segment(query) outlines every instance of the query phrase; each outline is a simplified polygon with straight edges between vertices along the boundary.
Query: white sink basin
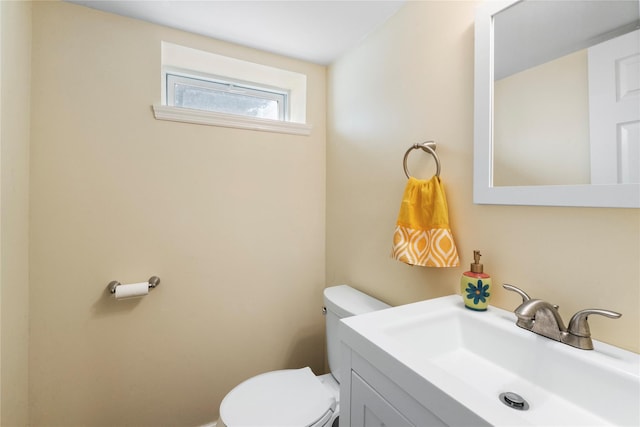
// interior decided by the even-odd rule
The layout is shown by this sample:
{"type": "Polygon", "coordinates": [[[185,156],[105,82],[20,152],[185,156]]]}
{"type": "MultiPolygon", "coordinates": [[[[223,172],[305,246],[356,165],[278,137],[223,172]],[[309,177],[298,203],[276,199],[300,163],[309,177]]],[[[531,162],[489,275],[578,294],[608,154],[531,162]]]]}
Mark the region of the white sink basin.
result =
{"type": "MultiPolygon", "coordinates": [[[[486,312],[477,312],[465,309],[460,296],[453,295],[344,319],[344,335],[359,335],[363,356],[373,355],[378,349],[385,354],[376,361],[390,366],[377,367],[382,372],[393,372],[395,364],[406,368],[461,404],[491,425],[582,426],[621,425],[640,426],[640,355],[594,340],[595,350],[580,350],[521,329],[515,325],[515,314],[491,306],[486,312]],[[528,410],[514,409],[502,403],[498,396],[504,392],[515,392],[528,402],[528,410]]],[[[398,383],[403,380],[390,378],[398,383]]]]}

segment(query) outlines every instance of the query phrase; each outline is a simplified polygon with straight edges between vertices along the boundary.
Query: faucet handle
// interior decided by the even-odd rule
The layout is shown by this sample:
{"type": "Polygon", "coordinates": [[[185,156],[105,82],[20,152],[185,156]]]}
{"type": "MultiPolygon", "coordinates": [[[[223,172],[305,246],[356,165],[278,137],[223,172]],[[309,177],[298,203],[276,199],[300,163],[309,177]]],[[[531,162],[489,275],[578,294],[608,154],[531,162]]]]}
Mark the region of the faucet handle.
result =
{"type": "Polygon", "coordinates": [[[519,294],[522,297],[523,303],[527,301],[532,300],[531,299],[528,294],[519,288],[515,286],[508,284],[503,284],[503,288],[507,290],[512,291],[519,294]]]}
{"type": "Polygon", "coordinates": [[[588,316],[592,314],[596,314],[616,319],[623,316],[619,313],[612,311],[600,309],[585,309],[579,311],[573,315],[569,322],[568,331],[571,334],[580,337],[590,337],[590,329],[588,323],[588,316]]]}

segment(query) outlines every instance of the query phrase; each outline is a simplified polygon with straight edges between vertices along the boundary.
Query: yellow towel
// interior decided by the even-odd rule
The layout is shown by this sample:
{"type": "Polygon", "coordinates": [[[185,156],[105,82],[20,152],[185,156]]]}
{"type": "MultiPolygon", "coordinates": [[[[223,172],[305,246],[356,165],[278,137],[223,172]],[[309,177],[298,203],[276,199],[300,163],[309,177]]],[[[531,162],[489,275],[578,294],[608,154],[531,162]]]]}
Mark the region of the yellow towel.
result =
{"type": "Polygon", "coordinates": [[[413,265],[433,267],[454,267],[459,266],[459,259],[452,233],[449,227],[448,208],[443,185],[439,177],[435,176],[428,180],[421,180],[410,177],[405,189],[394,235],[392,257],[397,260],[413,265]]]}

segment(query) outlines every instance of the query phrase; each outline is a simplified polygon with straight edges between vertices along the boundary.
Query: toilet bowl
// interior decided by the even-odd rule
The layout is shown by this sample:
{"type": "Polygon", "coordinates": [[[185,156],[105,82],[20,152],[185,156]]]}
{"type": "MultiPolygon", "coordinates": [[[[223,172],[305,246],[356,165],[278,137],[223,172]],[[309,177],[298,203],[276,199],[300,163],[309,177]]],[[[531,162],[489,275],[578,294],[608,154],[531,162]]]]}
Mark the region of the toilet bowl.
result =
{"type": "Polygon", "coordinates": [[[220,406],[220,417],[217,423],[218,427],[337,427],[339,414],[339,383],[340,379],[339,362],[340,353],[338,333],[339,320],[342,318],[390,307],[388,305],[359,291],[346,285],[328,287],[324,291],[328,361],[331,373],[316,376],[309,367],[272,371],[252,377],[233,388],[224,398],[220,406]]]}
{"type": "Polygon", "coordinates": [[[230,427],[241,426],[309,426],[318,427],[331,426],[333,421],[337,416],[339,386],[330,374],[324,379],[334,383],[334,390],[322,383],[319,377],[315,376],[309,367],[299,369],[283,370],[268,372],[251,378],[237,386],[230,392],[225,397],[220,407],[220,420],[217,427],[226,426],[230,427]]]}

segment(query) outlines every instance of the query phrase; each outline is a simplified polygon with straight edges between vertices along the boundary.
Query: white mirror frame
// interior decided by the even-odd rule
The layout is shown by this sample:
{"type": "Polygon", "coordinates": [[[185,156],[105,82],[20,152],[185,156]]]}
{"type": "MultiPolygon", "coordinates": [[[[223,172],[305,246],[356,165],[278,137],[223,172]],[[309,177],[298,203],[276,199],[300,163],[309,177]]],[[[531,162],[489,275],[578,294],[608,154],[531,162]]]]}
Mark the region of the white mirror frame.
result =
{"type": "Polygon", "coordinates": [[[584,185],[511,186],[493,186],[493,78],[494,48],[493,19],[496,14],[521,0],[488,1],[476,11],[475,28],[475,65],[474,132],[474,203],[479,204],[592,207],[640,208],[640,184],[584,185]]]}

